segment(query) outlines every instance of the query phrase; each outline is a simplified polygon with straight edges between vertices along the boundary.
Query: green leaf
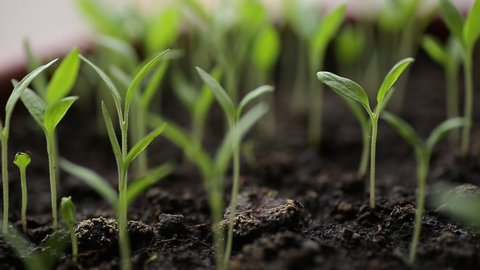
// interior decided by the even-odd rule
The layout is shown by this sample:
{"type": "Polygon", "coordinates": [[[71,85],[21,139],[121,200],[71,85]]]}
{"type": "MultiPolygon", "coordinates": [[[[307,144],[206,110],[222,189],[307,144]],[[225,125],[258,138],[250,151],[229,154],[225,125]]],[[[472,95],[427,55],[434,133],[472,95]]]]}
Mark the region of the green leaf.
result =
{"type": "Polygon", "coordinates": [[[240,116],[243,109],[252,101],[260,97],[261,96],[274,91],[273,87],[269,85],[263,85],[248,93],[241,101],[237,109],[237,113],[239,117],[240,116]]]}
{"type": "Polygon", "coordinates": [[[334,91],[343,97],[354,100],[360,103],[367,111],[370,115],[372,113],[370,107],[368,97],[364,89],[359,85],[355,82],[351,80],[334,74],[329,72],[321,71],[317,73],[318,79],[328,86],[334,91]]]}
{"type": "Polygon", "coordinates": [[[451,118],[443,122],[432,131],[426,142],[426,146],[429,151],[432,151],[434,146],[441,140],[445,137],[452,131],[455,129],[460,128],[463,126],[467,123],[465,119],[460,117],[454,117],[456,118],[451,118]]]}
{"type": "Polygon", "coordinates": [[[208,85],[214,94],[217,100],[226,114],[228,118],[229,119],[233,119],[235,116],[235,106],[233,102],[221,85],[210,75],[202,69],[198,67],[196,67],[197,70],[200,76],[206,85],[208,85]]]}
{"type": "Polygon", "coordinates": [[[127,194],[127,199],[129,205],[143,192],[149,188],[157,183],[172,172],[175,167],[171,164],[167,163],[162,165],[155,169],[149,171],[146,176],[140,178],[135,180],[128,185],[127,194]]]}
{"type": "Polygon", "coordinates": [[[44,128],[44,115],[47,108],[47,106],[45,103],[36,93],[29,89],[26,89],[21,96],[21,99],[30,114],[38,125],[42,128],[44,128]]]}
{"type": "Polygon", "coordinates": [[[272,69],[278,57],[280,50],[280,38],[278,33],[276,29],[270,25],[267,25],[256,37],[253,44],[252,53],[252,62],[259,71],[266,72],[272,69]]]}
{"type": "Polygon", "coordinates": [[[78,98],[79,97],[66,97],[56,102],[49,106],[48,107],[45,113],[44,118],[44,126],[47,132],[53,132],[58,124],[63,118],[71,106],[78,98]]]}
{"type": "Polygon", "coordinates": [[[18,152],[15,156],[14,162],[13,163],[20,169],[26,169],[31,162],[31,157],[26,153],[22,152],[18,152]]]}
{"type": "Polygon", "coordinates": [[[191,84],[189,82],[185,75],[180,72],[182,71],[174,70],[172,75],[173,79],[173,86],[174,90],[173,92],[179,100],[184,107],[190,110],[194,107],[197,101],[198,97],[197,89],[191,84]]]}
{"type": "Polygon", "coordinates": [[[60,167],[68,173],[76,177],[83,182],[89,186],[99,194],[105,201],[109,202],[112,207],[116,208],[118,199],[116,191],[110,186],[106,180],[95,172],[87,168],[73,163],[67,160],[62,158],[60,161],[60,167]]]}
{"type": "Polygon", "coordinates": [[[76,213],[75,206],[71,198],[71,196],[67,197],[62,197],[60,205],[61,212],[62,218],[69,228],[73,228],[75,226],[76,220],[76,213]]]}
{"type": "Polygon", "coordinates": [[[128,169],[128,167],[133,160],[142,152],[147,148],[149,144],[165,130],[166,124],[164,123],[138,142],[135,146],[132,147],[127,156],[125,162],[124,160],[125,165],[128,169]]]}
{"type": "Polygon", "coordinates": [[[118,139],[116,135],[114,127],[109,113],[104,102],[102,100],[101,104],[102,112],[105,123],[107,130],[108,135],[117,164],[117,167],[120,168],[122,164],[121,161],[122,156],[121,151],[121,150],[118,139]]]}
{"type": "MultiPolygon", "coordinates": [[[[28,71],[30,72],[34,70],[38,67],[42,65],[40,61],[34,54],[31,47],[30,43],[28,39],[24,39],[24,51],[26,56],[28,71]]],[[[45,73],[41,73],[33,80],[32,84],[34,85],[34,89],[39,92],[42,96],[44,96],[46,89],[47,83],[47,79],[45,73]]]]}
{"type": "Polygon", "coordinates": [[[384,112],[382,116],[382,118],[388,122],[401,137],[402,137],[415,148],[415,150],[421,149],[423,147],[423,143],[414,130],[409,124],[397,116],[393,114],[388,112],[384,112]]]}
{"type": "Polygon", "coordinates": [[[422,42],[422,47],[432,59],[436,62],[441,65],[446,65],[448,56],[446,52],[438,39],[432,36],[428,35],[427,35],[423,37],[422,42]]]}
{"type": "Polygon", "coordinates": [[[80,65],[78,55],[79,57],[79,53],[78,49],[73,49],[67,57],[61,62],[59,66],[56,70],[54,74],[47,87],[45,95],[45,100],[49,105],[54,103],[66,96],[71,90],[76,80],[80,65]]]}
{"type": "Polygon", "coordinates": [[[128,89],[125,98],[125,107],[124,116],[127,120],[131,103],[133,99],[134,93],[143,79],[156,65],[161,59],[162,61],[162,56],[169,50],[166,50],[156,55],[149,61],[138,71],[128,89]]]}
{"type": "Polygon", "coordinates": [[[167,61],[162,62],[159,66],[154,72],[149,80],[145,89],[142,93],[141,98],[141,106],[145,109],[147,109],[154,95],[159,88],[160,85],[162,80],[163,79],[169,65],[169,61],[165,60],[167,61]]]}
{"type": "Polygon", "coordinates": [[[466,19],[463,29],[463,39],[467,50],[473,50],[476,42],[480,36],[480,0],[475,0],[470,10],[466,19]]]}
{"type": "Polygon", "coordinates": [[[392,68],[389,72],[385,77],[379,90],[377,94],[377,103],[378,105],[382,104],[384,99],[387,94],[387,93],[392,87],[399,77],[403,72],[414,60],[413,58],[407,58],[402,60],[392,67],[392,68]]]}
{"type": "MultiPolygon", "coordinates": [[[[32,81],[34,79],[40,74],[47,68],[57,61],[57,59],[55,59],[50,62],[44,65],[37,68],[33,71],[26,75],[19,83],[15,85],[13,90],[10,96],[7,101],[5,108],[6,115],[5,118],[5,124],[6,128],[9,125],[12,113],[16,103],[20,97],[21,97],[28,86],[32,81]]],[[[32,106],[39,106],[44,103],[42,102],[40,105],[37,99],[33,98],[29,104],[32,106]],[[34,102],[36,104],[30,104],[34,102]]],[[[27,104],[25,104],[27,107],[28,110],[27,104]]],[[[43,116],[43,110],[42,113],[43,116]]],[[[23,97],[22,100],[23,102],[23,97]]]]}
{"type": "Polygon", "coordinates": [[[154,16],[154,19],[148,23],[148,26],[146,30],[145,43],[147,52],[151,54],[160,50],[167,49],[175,40],[179,34],[181,18],[179,10],[175,6],[171,6],[171,7],[154,16]]]}
{"type": "Polygon", "coordinates": [[[440,0],[440,10],[444,18],[444,21],[446,24],[451,33],[456,36],[459,40],[462,40],[462,44],[464,41],[463,35],[463,31],[464,23],[463,18],[456,8],[452,4],[449,0],[440,0]]]}

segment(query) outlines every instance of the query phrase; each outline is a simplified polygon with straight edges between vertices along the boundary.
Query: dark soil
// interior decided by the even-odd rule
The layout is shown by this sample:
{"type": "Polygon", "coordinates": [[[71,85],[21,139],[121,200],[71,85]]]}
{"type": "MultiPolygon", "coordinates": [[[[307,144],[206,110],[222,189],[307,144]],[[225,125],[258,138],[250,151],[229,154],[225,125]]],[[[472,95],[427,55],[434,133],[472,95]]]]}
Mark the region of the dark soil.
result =
{"type": "MultiPolygon", "coordinates": [[[[293,116],[277,104],[279,124],[275,138],[258,138],[252,135],[247,139],[257,139],[254,163],[245,160],[242,164],[241,193],[235,221],[233,254],[229,265],[229,269],[480,269],[480,236],[477,231],[446,216],[437,207],[427,203],[416,264],[411,266],[406,263],[415,213],[416,166],[412,149],[384,123],[380,125],[377,165],[377,202],[375,210],[369,208],[366,181],[354,176],[361,149],[361,135],[358,125],[337,96],[326,89],[324,120],[324,134],[321,149],[313,149],[305,144],[305,116],[293,116]]],[[[129,231],[132,249],[132,260],[136,269],[213,269],[214,265],[208,207],[201,178],[193,166],[184,159],[182,151],[160,138],[150,152],[152,165],[171,159],[179,164],[174,172],[138,199],[130,209],[129,231]]],[[[72,262],[69,246],[57,254],[56,269],[118,269],[118,250],[117,227],[112,209],[91,190],[76,179],[62,172],[60,182],[62,195],[72,196],[77,208],[78,223],[76,233],[79,239],[80,254],[77,265],[72,262]]],[[[10,157],[17,151],[31,151],[34,161],[28,171],[29,195],[29,229],[26,236],[37,249],[42,249],[42,241],[51,234],[50,200],[44,138],[31,121],[20,108],[15,116],[10,157]]],[[[60,154],[66,158],[95,170],[115,184],[115,164],[108,141],[97,134],[95,121],[87,121],[92,112],[78,108],[60,125],[60,154]]],[[[445,118],[443,77],[441,70],[424,60],[419,59],[411,71],[411,78],[406,94],[406,104],[401,115],[425,136],[445,118]]],[[[471,159],[462,161],[456,157],[457,145],[444,141],[433,155],[428,187],[429,198],[440,184],[458,185],[467,183],[480,185],[480,167],[477,161],[480,145],[474,140],[471,159]]],[[[17,172],[12,165],[11,172],[11,219],[19,229],[20,186],[17,172]]],[[[0,240],[0,269],[20,269],[22,265],[18,257],[4,242],[0,240]]],[[[165,115],[176,117],[178,106],[166,107],[165,115]]],[[[225,194],[229,194],[230,182],[228,178],[225,194]]],[[[473,138],[479,138],[479,129],[475,129],[473,138]]],[[[220,137],[218,129],[216,134],[210,134],[212,138],[220,137]]]]}

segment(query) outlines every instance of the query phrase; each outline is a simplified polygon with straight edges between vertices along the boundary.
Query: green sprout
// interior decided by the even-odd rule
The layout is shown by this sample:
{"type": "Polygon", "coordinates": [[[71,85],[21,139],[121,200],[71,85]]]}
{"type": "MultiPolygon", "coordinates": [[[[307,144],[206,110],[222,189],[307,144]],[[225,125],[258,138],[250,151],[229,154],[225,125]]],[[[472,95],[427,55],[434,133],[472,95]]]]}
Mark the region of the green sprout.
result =
{"type": "Polygon", "coordinates": [[[368,97],[364,89],[355,82],[343,77],[341,77],[332,73],[322,71],[317,73],[318,79],[324,83],[341,96],[359,103],[367,112],[370,118],[372,131],[371,130],[370,159],[370,198],[369,202],[371,208],[375,208],[375,166],[376,146],[378,127],[378,123],[382,110],[385,108],[390,97],[393,94],[392,87],[402,73],[414,60],[413,58],[406,58],[397,63],[389,72],[385,77],[377,93],[377,104],[375,109],[373,112],[371,109],[368,97]]]}
{"type": "Polygon", "coordinates": [[[153,70],[162,59],[166,51],[155,56],[143,66],[138,71],[129,85],[124,98],[122,98],[119,92],[109,76],[102,70],[83,56],[80,57],[86,63],[97,73],[107,86],[109,92],[113,99],[115,108],[118,118],[118,125],[120,129],[120,143],[117,137],[114,126],[106,105],[102,101],[102,110],[106,126],[109,139],[116,159],[118,178],[118,203],[116,204],[119,233],[119,242],[121,257],[121,268],[125,270],[131,269],[130,254],[130,246],[127,232],[128,212],[128,184],[127,180],[129,167],[134,160],[149,146],[151,142],[163,132],[165,125],[158,126],[150,133],[139,141],[129,150],[127,145],[130,110],[134,98],[139,87],[145,76],[153,70]],[[124,103],[122,110],[122,101],[124,103]]]}
{"type": "Polygon", "coordinates": [[[450,132],[455,129],[460,128],[467,123],[461,118],[452,118],[445,121],[435,128],[425,142],[421,139],[410,125],[397,116],[391,113],[385,112],[382,117],[385,120],[414,148],[417,162],[417,169],[418,191],[416,202],[416,212],[414,229],[410,246],[409,257],[409,263],[413,264],[415,260],[417,247],[419,242],[423,212],[425,203],[425,187],[429,169],[431,156],[434,146],[450,132]]]}
{"type": "Polygon", "coordinates": [[[471,129],[472,125],[473,109],[473,55],[476,43],[480,35],[480,15],[480,1],[476,0],[469,12],[465,21],[458,11],[451,3],[449,0],[440,0],[441,13],[443,14],[445,23],[451,33],[462,45],[462,50],[465,88],[464,105],[464,112],[463,116],[467,122],[463,127],[462,133],[461,152],[464,157],[465,157],[469,154],[471,129]]]}
{"type": "Polygon", "coordinates": [[[72,197],[63,197],[61,200],[60,206],[62,218],[64,221],[66,225],[70,235],[72,250],[72,257],[74,262],[77,262],[78,252],[78,243],[77,238],[75,232],[76,217],[76,213],[75,206],[71,198],[72,197]]]}
{"type": "Polygon", "coordinates": [[[3,233],[6,233],[8,229],[8,209],[9,199],[8,164],[8,144],[10,125],[11,117],[15,106],[17,102],[27,88],[30,83],[46,69],[58,60],[56,59],[44,65],[37,68],[28,74],[19,82],[14,84],[14,88],[12,92],[7,101],[5,108],[5,126],[0,120],[1,143],[2,153],[1,151],[2,167],[3,198],[3,225],[2,227],[3,233]]]}
{"type": "Polygon", "coordinates": [[[22,228],[25,233],[27,230],[27,218],[26,220],[27,204],[28,199],[27,196],[27,190],[26,173],[26,169],[30,163],[31,162],[31,158],[30,157],[27,153],[19,152],[15,155],[14,164],[19,168],[21,183],[21,193],[22,197],[21,204],[21,218],[22,228]]]}
{"type": "Polygon", "coordinates": [[[251,102],[265,94],[273,92],[273,87],[267,85],[261,86],[250,92],[242,99],[238,105],[235,105],[234,103],[222,86],[211,76],[202,69],[197,67],[197,70],[204,82],[209,86],[223,110],[227,119],[229,132],[233,133],[232,145],[233,157],[233,184],[231,194],[231,199],[229,208],[230,210],[230,214],[228,220],[228,228],[227,241],[224,258],[224,266],[228,263],[231,253],[233,238],[233,227],[238,198],[240,170],[240,148],[241,142],[237,133],[235,133],[235,129],[242,115],[244,108],[251,102]]]}

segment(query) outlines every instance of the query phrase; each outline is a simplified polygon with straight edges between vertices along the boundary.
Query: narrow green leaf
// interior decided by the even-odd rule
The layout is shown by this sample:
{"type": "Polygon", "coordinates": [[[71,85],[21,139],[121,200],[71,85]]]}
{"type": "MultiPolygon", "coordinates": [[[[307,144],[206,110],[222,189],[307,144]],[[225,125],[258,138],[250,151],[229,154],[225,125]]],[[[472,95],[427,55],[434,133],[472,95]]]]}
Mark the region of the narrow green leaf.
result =
{"type": "Polygon", "coordinates": [[[265,94],[270,93],[274,91],[273,87],[269,85],[263,85],[248,93],[241,101],[237,109],[237,114],[240,115],[242,111],[249,103],[265,94]]]}
{"type": "Polygon", "coordinates": [[[196,67],[197,70],[200,76],[206,85],[208,85],[214,94],[217,100],[226,114],[229,119],[233,119],[235,116],[235,106],[233,102],[221,85],[209,74],[202,69],[198,67],[196,67]]]}
{"type": "Polygon", "coordinates": [[[446,137],[449,133],[455,129],[460,128],[466,124],[466,120],[464,118],[458,117],[454,117],[456,118],[450,118],[443,122],[432,131],[426,142],[426,146],[429,151],[432,151],[434,146],[441,140],[446,137]]]}
{"type": "Polygon", "coordinates": [[[31,162],[31,157],[26,153],[22,152],[18,152],[15,156],[14,162],[13,163],[20,169],[26,169],[27,167],[31,162]]]}
{"type": "Polygon", "coordinates": [[[147,175],[135,180],[128,185],[127,194],[127,199],[129,205],[143,192],[163,179],[173,171],[174,167],[172,164],[167,163],[162,165],[155,169],[148,171],[147,175]]]}
{"type": "Polygon", "coordinates": [[[317,73],[318,79],[328,86],[334,91],[340,95],[346,98],[354,100],[360,103],[367,111],[370,115],[372,113],[370,107],[368,97],[364,89],[359,85],[355,82],[351,80],[334,74],[329,72],[321,71],[317,73]]]}
{"type": "Polygon", "coordinates": [[[67,197],[62,197],[60,205],[61,212],[62,218],[67,225],[68,227],[72,228],[75,226],[76,220],[76,213],[75,206],[71,198],[71,196],[67,197]]]}
{"type": "Polygon", "coordinates": [[[378,105],[382,104],[384,99],[387,94],[387,93],[392,87],[399,77],[403,72],[414,60],[413,58],[407,58],[402,60],[392,67],[392,68],[389,72],[385,77],[381,85],[377,94],[377,103],[378,105]]]}
{"type": "Polygon", "coordinates": [[[433,60],[439,64],[444,66],[447,62],[448,55],[438,39],[432,36],[428,35],[427,35],[423,37],[422,42],[422,47],[433,60]]]}
{"type": "MultiPolygon", "coordinates": [[[[33,71],[26,75],[19,83],[15,85],[13,90],[10,96],[7,101],[5,109],[6,114],[5,119],[5,125],[8,126],[10,122],[11,116],[15,105],[18,100],[23,94],[25,90],[32,81],[34,79],[40,74],[47,68],[57,61],[57,59],[55,59],[50,62],[44,65],[37,68],[33,71]]],[[[38,105],[37,99],[33,98],[35,100],[29,100],[38,105]]],[[[36,105],[30,104],[34,107],[36,105]]],[[[43,116],[43,110],[42,113],[43,116]]],[[[27,108],[28,110],[28,105],[27,108]]]]}
{"type": "Polygon", "coordinates": [[[56,70],[46,89],[45,100],[49,105],[54,103],[65,97],[71,90],[76,80],[80,65],[78,55],[79,57],[79,51],[75,47],[69,54],[60,64],[56,70]]]}
{"type": "Polygon", "coordinates": [[[181,73],[181,71],[174,70],[172,75],[173,79],[173,84],[174,90],[173,92],[178,99],[184,107],[190,110],[195,107],[198,97],[197,89],[190,83],[186,76],[181,73]]]}
{"type": "Polygon", "coordinates": [[[114,127],[109,113],[104,102],[102,100],[101,104],[102,112],[104,120],[107,130],[107,132],[112,148],[117,164],[118,169],[122,165],[121,160],[122,157],[121,150],[118,139],[116,135],[114,127]]]}
{"type": "Polygon", "coordinates": [[[260,71],[265,72],[271,70],[275,63],[278,57],[280,50],[281,43],[279,35],[276,29],[272,25],[267,25],[256,37],[253,44],[252,52],[251,57],[253,65],[260,71]]]}
{"type": "Polygon", "coordinates": [[[463,31],[464,23],[463,18],[461,15],[452,3],[448,0],[440,0],[440,10],[444,18],[444,21],[446,24],[451,33],[456,36],[459,40],[464,41],[463,35],[463,31]]]}
{"type": "Polygon", "coordinates": [[[165,130],[166,124],[163,124],[150,133],[145,137],[139,141],[136,145],[132,147],[127,156],[125,162],[124,166],[128,167],[133,160],[142,152],[146,149],[151,142],[157,137],[165,130]]]}
{"type": "Polygon", "coordinates": [[[116,208],[117,204],[118,198],[116,191],[110,186],[106,180],[95,172],[87,168],[73,163],[67,160],[62,158],[60,161],[60,167],[68,173],[76,177],[83,182],[89,186],[99,194],[105,201],[109,202],[112,207],[116,208]]]}
{"type": "Polygon", "coordinates": [[[49,106],[48,107],[45,113],[44,118],[44,126],[48,133],[49,132],[53,132],[58,124],[63,118],[71,106],[78,98],[79,97],[66,97],[56,102],[49,106]]]}
{"type": "Polygon", "coordinates": [[[160,86],[161,83],[167,70],[169,65],[169,61],[165,60],[159,66],[154,72],[149,80],[145,89],[142,93],[141,96],[141,106],[146,109],[147,109],[153,97],[157,90],[159,90],[160,86]]]}
{"type": "Polygon", "coordinates": [[[415,150],[419,149],[423,147],[423,143],[414,130],[409,124],[397,116],[393,114],[388,112],[384,112],[382,116],[382,118],[388,122],[398,134],[402,137],[415,148],[415,150]]]}
{"type": "MultiPolygon", "coordinates": [[[[38,67],[42,65],[39,59],[34,55],[32,48],[28,39],[24,39],[24,50],[26,57],[28,69],[29,73],[30,72],[34,70],[38,67]]],[[[32,84],[34,85],[34,89],[39,92],[43,97],[44,95],[46,90],[47,84],[47,79],[45,73],[41,73],[33,80],[32,84]]]]}
{"type": "Polygon", "coordinates": [[[174,42],[178,35],[180,31],[179,31],[181,20],[180,13],[176,6],[171,5],[168,9],[164,9],[161,13],[156,15],[153,20],[149,22],[146,30],[145,37],[145,43],[147,52],[151,54],[160,50],[166,49],[174,42]]]}
{"type": "Polygon", "coordinates": [[[42,128],[44,128],[44,115],[47,108],[47,106],[45,103],[36,93],[29,89],[26,89],[21,96],[21,99],[30,114],[38,125],[42,128]]]}
{"type": "Polygon", "coordinates": [[[463,28],[463,38],[467,50],[473,50],[476,42],[480,36],[480,0],[475,0],[470,10],[466,19],[465,24],[463,28]]]}

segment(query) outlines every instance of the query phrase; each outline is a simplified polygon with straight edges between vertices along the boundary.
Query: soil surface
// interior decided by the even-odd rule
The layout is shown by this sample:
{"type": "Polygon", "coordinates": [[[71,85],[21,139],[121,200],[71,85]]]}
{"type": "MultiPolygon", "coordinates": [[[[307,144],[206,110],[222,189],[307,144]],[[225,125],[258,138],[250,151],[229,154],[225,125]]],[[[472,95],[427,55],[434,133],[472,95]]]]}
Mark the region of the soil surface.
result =
{"type": "MultiPolygon", "coordinates": [[[[416,165],[412,149],[384,122],[380,123],[377,150],[377,201],[375,210],[368,207],[367,181],[355,176],[361,150],[361,135],[359,126],[339,97],[325,88],[324,129],[321,147],[316,150],[305,143],[306,116],[292,114],[282,106],[288,89],[279,89],[281,99],[277,100],[277,131],[275,137],[257,137],[254,132],[246,139],[255,142],[254,156],[242,161],[241,191],[234,228],[234,246],[228,269],[480,269],[480,231],[447,216],[429,200],[443,185],[480,184],[480,168],[478,161],[480,129],[476,128],[473,135],[472,157],[465,161],[457,157],[458,143],[446,140],[434,151],[428,182],[428,195],[416,264],[410,265],[406,262],[415,214],[416,165]]],[[[156,141],[149,153],[152,166],[170,160],[177,162],[176,170],[134,202],[129,211],[129,231],[132,249],[132,259],[135,269],[214,269],[214,255],[208,205],[201,178],[194,166],[185,159],[181,151],[162,138],[156,141]]],[[[76,229],[80,253],[77,264],[73,263],[68,245],[59,251],[50,251],[44,245],[52,236],[47,162],[44,136],[21,107],[14,116],[11,140],[10,157],[17,151],[30,151],[33,161],[27,175],[29,195],[28,231],[24,234],[36,251],[48,251],[53,259],[54,269],[118,269],[118,248],[117,227],[111,207],[86,185],[61,171],[60,196],[71,196],[76,205],[78,222],[76,229]]],[[[107,139],[99,135],[91,108],[78,107],[59,125],[59,143],[61,156],[97,171],[115,185],[115,162],[107,139]]],[[[401,114],[424,137],[445,118],[443,73],[438,68],[421,57],[413,67],[406,93],[406,102],[401,114]]],[[[10,166],[11,211],[10,220],[19,231],[20,187],[18,172],[14,166],[10,166]]],[[[2,239],[0,245],[0,269],[22,269],[22,261],[2,239]]],[[[180,122],[177,105],[165,106],[164,116],[180,122]]],[[[222,129],[208,130],[207,144],[215,145],[222,129]]],[[[208,121],[214,123],[224,123],[220,113],[208,121]]],[[[225,206],[229,200],[230,178],[227,178],[225,206]]],[[[60,230],[58,238],[69,240],[66,232],[60,230]]],[[[467,186],[466,190],[475,191],[477,186],[467,186]]]]}

